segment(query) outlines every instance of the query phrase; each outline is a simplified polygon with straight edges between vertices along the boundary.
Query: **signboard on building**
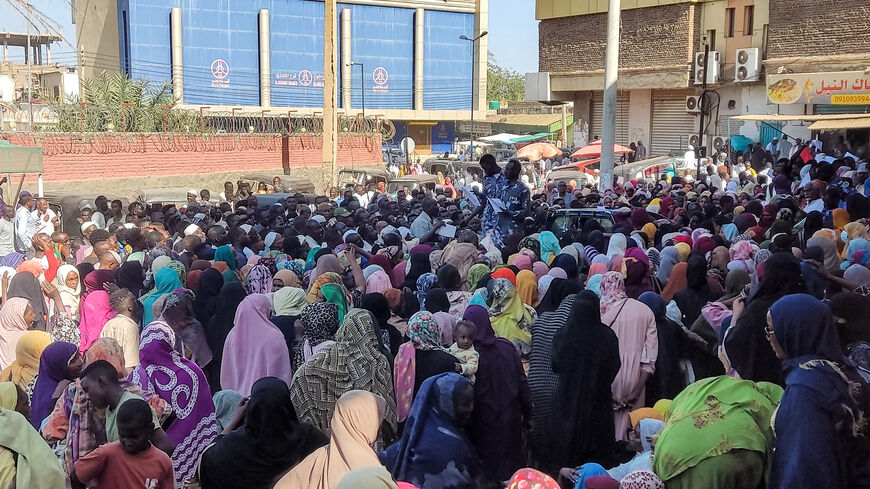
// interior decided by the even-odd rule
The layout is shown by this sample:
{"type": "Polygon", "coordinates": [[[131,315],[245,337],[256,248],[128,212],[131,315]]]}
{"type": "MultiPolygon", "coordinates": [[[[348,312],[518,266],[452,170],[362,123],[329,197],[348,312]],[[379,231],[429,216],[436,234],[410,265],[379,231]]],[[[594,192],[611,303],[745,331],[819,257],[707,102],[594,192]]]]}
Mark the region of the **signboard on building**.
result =
{"type": "Polygon", "coordinates": [[[782,105],[795,104],[812,104],[855,105],[870,104],[870,74],[860,71],[848,72],[794,73],[768,75],[766,83],[769,103],[782,105]]]}
{"type": "MultiPolygon", "coordinates": [[[[481,122],[475,121],[473,125],[475,135],[489,135],[492,133],[491,124],[487,122],[481,122]]],[[[459,123],[459,131],[463,133],[470,133],[472,126],[471,122],[467,121],[463,121],[459,123]]]]}

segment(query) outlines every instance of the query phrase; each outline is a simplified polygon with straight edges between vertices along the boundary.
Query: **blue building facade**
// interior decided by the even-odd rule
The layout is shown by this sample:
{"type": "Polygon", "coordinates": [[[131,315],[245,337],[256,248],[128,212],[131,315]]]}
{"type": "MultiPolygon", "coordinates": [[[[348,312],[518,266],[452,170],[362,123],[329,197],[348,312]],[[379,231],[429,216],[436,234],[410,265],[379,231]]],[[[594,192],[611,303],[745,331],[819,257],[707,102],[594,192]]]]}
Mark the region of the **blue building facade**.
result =
{"type": "MultiPolygon", "coordinates": [[[[209,106],[259,106],[313,108],[322,107],[324,4],[315,0],[117,0],[120,69],[132,77],[160,82],[172,79],[170,9],[178,6],[182,12],[183,104],[209,106]],[[260,36],[258,14],[262,8],[269,10],[270,71],[269,76],[270,100],[263,104],[260,87],[260,36]]],[[[423,10],[422,107],[415,105],[415,38],[420,32],[415,26],[415,17],[421,13],[418,2],[368,2],[361,0],[338,4],[337,14],[350,10],[350,48],[352,61],[364,64],[365,106],[373,112],[387,109],[426,111],[467,110],[471,103],[470,82],[472,74],[473,58],[469,43],[459,38],[463,35],[474,36],[475,12],[437,10],[437,3],[423,10]]],[[[348,80],[342,80],[348,73],[337,65],[339,87],[349,86],[351,107],[362,107],[360,66],[353,66],[348,80]]],[[[337,60],[341,60],[347,43],[341,41],[337,60]]],[[[444,127],[438,127],[438,135],[445,137],[444,127]]],[[[339,105],[344,106],[339,88],[339,105]]],[[[338,38],[342,37],[340,20],[338,38]]]]}

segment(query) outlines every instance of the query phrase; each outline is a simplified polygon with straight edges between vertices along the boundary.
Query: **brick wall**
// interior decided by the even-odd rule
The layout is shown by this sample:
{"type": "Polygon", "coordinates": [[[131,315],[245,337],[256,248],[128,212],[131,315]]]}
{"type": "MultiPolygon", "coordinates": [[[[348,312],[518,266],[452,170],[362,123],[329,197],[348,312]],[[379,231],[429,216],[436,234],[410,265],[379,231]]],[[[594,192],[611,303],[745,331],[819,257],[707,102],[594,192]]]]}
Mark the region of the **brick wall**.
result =
{"type": "Polygon", "coordinates": [[[870,29],[867,24],[870,17],[870,0],[770,0],[770,18],[768,30],[767,57],[772,58],[870,53],[870,29]]]}
{"type": "MultiPolygon", "coordinates": [[[[292,173],[311,173],[322,165],[321,140],[317,137],[298,137],[234,135],[217,135],[205,137],[198,135],[60,134],[38,134],[0,133],[0,139],[8,139],[12,144],[44,148],[45,183],[133,177],[162,177],[178,175],[197,175],[243,171],[275,170],[288,164],[292,173]]],[[[347,135],[339,138],[338,165],[342,166],[378,164],[382,161],[380,136],[347,135]]]]}
{"type": "MultiPolygon", "coordinates": [[[[619,68],[671,67],[684,64],[689,68],[695,47],[699,44],[700,18],[700,7],[687,3],[626,10],[621,13],[622,29],[619,68]]],[[[563,72],[603,70],[605,57],[607,13],[594,14],[542,20],[539,24],[539,71],[563,72]]]]}

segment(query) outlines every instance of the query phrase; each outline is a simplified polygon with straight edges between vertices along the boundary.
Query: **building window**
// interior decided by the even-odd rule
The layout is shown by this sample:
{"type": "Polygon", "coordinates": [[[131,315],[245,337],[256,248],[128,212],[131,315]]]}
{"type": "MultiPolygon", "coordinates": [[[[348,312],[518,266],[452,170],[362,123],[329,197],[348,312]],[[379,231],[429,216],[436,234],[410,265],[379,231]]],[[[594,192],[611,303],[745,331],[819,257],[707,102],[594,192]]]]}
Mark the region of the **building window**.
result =
{"type": "Polygon", "coordinates": [[[725,37],[734,37],[735,17],[735,8],[726,8],[725,31],[725,37]]]}
{"type": "Polygon", "coordinates": [[[753,34],[753,26],[754,10],[754,6],[750,5],[744,7],[744,35],[749,36],[753,34]]]}
{"type": "Polygon", "coordinates": [[[707,31],[706,36],[707,41],[709,45],[709,49],[712,51],[716,51],[716,32],[715,28],[707,31]]]}

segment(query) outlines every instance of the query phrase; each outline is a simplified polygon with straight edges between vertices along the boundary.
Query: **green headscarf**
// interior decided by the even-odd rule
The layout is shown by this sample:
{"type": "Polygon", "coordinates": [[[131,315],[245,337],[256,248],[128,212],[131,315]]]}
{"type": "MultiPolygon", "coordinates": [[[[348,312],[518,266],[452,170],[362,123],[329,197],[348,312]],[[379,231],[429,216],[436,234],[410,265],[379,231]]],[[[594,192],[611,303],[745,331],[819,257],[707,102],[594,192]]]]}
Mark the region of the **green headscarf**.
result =
{"type": "Polygon", "coordinates": [[[170,293],[183,286],[176,271],[169,267],[159,269],[155,275],[155,287],[140,299],[144,308],[143,324],[147,325],[155,319],[153,313],[153,305],[162,295],[170,293]]]}
{"type": "Polygon", "coordinates": [[[228,245],[223,245],[216,249],[214,257],[214,262],[225,262],[231,271],[237,271],[236,265],[235,256],[230,246],[228,245]]]}
{"type": "Polygon", "coordinates": [[[348,308],[346,295],[342,286],[334,283],[326,283],[321,286],[320,291],[328,303],[335,304],[338,308],[338,316],[339,324],[342,323],[348,308]]]}
{"type": "MultiPolygon", "coordinates": [[[[698,381],[690,385],[674,398],[667,415],[666,426],[656,442],[653,464],[654,472],[665,482],[676,477],[705,460],[735,450],[759,451],[766,460],[773,437],[771,419],[783,394],[783,389],[774,384],[741,380],[726,376],[719,376],[698,381]]],[[[711,487],[716,484],[701,484],[696,487],[711,487]]]]}
{"type": "Polygon", "coordinates": [[[468,290],[473,291],[477,289],[477,285],[480,280],[485,274],[490,272],[490,269],[484,264],[475,264],[469,268],[467,274],[467,278],[468,290]]]}
{"type": "Polygon", "coordinates": [[[305,271],[314,269],[316,262],[315,257],[322,248],[320,247],[311,248],[307,256],[305,266],[305,271]]]}

